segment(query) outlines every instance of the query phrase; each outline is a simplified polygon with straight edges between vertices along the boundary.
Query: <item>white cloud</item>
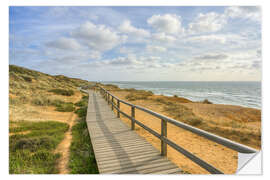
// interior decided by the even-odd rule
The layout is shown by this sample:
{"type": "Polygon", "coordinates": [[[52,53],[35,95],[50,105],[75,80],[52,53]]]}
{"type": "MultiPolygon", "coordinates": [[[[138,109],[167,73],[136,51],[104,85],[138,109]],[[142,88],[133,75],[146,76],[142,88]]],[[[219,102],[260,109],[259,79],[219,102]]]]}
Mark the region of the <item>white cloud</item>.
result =
{"type": "Polygon", "coordinates": [[[152,38],[155,42],[156,41],[163,43],[172,43],[176,41],[176,38],[174,36],[168,35],[167,36],[164,32],[162,33],[156,33],[152,34],[152,38]]]}
{"type": "Polygon", "coordinates": [[[75,40],[76,39],[71,38],[62,37],[54,41],[48,42],[46,45],[47,47],[60,49],[65,50],[77,50],[81,48],[80,44],[75,40]]]}
{"type": "Polygon", "coordinates": [[[128,20],[124,21],[119,27],[119,30],[124,33],[130,34],[134,36],[145,37],[149,37],[150,35],[150,34],[147,30],[143,29],[137,28],[131,25],[131,22],[128,20]]]}
{"type": "Polygon", "coordinates": [[[118,35],[117,32],[114,31],[104,25],[96,25],[90,22],[87,22],[81,25],[81,26],[71,33],[72,36],[81,40],[87,45],[95,50],[100,51],[106,51],[112,49],[118,45],[125,42],[127,37],[118,35]]]}
{"type": "Polygon", "coordinates": [[[202,13],[200,13],[195,19],[195,20],[188,25],[189,27],[189,32],[191,33],[195,33],[212,32],[216,32],[220,30],[224,27],[227,22],[227,20],[224,15],[213,12],[212,12],[204,14],[202,13]]]}
{"type": "Polygon", "coordinates": [[[261,11],[259,6],[233,6],[226,8],[225,13],[225,15],[226,15],[231,18],[238,18],[249,19],[255,21],[260,21],[261,19],[261,11]]]}
{"type": "Polygon", "coordinates": [[[129,54],[131,55],[129,55],[125,57],[119,57],[109,60],[95,61],[90,63],[89,65],[93,67],[103,67],[105,68],[109,66],[119,67],[120,66],[136,66],[144,64],[140,61],[138,61],[135,55],[129,54]]]}
{"type": "Polygon", "coordinates": [[[147,45],[146,48],[147,51],[152,52],[165,52],[168,50],[164,47],[152,45],[147,45]]]}
{"type": "Polygon", "coordinates": [[[154,15],[147,20],[147,23],[150,25],[159,32],[163,32],[171,34],[175,34],[182,33],[184,32],[184,28],[182,28],[181,21],[181,17],[174,14],[167,14],[163,15],[154,15]]]}

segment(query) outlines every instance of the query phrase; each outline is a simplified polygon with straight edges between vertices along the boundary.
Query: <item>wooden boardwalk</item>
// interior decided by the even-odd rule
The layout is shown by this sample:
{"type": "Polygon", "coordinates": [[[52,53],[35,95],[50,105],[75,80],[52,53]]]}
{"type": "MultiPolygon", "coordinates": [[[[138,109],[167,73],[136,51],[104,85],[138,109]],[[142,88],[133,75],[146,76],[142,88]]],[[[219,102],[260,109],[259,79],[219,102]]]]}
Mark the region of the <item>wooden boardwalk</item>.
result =
{"type": "Polygon", "coordinates": [[[174,164],[165,157],[161,156],[159,151],[156,149],[148,142],[133,131],[115,115],[110,108],[105,100],[99,94],[89,90],[89,99],[87,115],[87,123],[99,171],[102,174],[180,174],[181,170],[174,164]]]}

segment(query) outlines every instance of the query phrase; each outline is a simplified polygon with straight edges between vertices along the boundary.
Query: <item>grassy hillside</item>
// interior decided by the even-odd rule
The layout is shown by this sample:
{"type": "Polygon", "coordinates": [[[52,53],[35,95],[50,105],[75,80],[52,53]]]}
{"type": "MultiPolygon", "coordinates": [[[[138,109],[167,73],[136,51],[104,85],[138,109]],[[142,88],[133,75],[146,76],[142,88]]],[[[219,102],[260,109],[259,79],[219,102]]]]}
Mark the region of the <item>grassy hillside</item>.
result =
{"type": "MultiPolygon", "coordinates": [[[[92,83],[87,81],[68,77],[60,75],[54,76],[13,65],[9,65],[9,70],[9,170],[11,174],[45,174],[69,172],[68,165],[68,160],[63,163],[62,159],[69,159],[69,148],[60,148],[66,147],[63,143],[69,145],[72,141],[67,138],[71,133],[71,129],[74,123],[78,118],[75,113],[77,108],[76,103],[79,103],[84,94],[78,90],[78,87],[90,85],[92,83]]],[[[90,141],[84,141],[84,146],[92,147],[90,141]]],[[[77,158],[75,155],[70,158],[77,158]]],[[[87,153],[91,154],[90,149],[87,153]]],[[[94,159],[93,153],[91,156],[94,159]]]]}
{"type": "Polygon", "coordinates": [[[57,90],[59,91],[60,89],[67,90],[77,91],[77,87],[88,85],[90,83],[87,81],[73,78],[69,78],[61,75],[57,76],[53,76],[43,73],[36,71],[31,70],[13,65],[9,65],[9,93],[10,105],[13,106],[25,104],[36,105],[39,100],[41,105],[46,105],[58,97],[62,97],[57,95],[57,90]]]}

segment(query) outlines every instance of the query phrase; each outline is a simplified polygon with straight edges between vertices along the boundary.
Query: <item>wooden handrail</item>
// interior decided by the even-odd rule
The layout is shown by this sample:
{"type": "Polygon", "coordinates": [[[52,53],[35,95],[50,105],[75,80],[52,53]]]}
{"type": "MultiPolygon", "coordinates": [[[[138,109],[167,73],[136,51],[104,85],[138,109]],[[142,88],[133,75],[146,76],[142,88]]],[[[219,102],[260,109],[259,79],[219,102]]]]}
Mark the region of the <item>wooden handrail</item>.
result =
{"type": "Polygon", "coordinates": [[[112,106],[112,110],[115,108],[117,111],[117,115],[119,118],[121,113],[126,117],[131,120],[131,130],[135,130],[135,123],[149,132],[153,135],[161,140],[161,155],[167,156],[167,144],[173,148],[184,155],[197,164],[209,172],[213,174],[224,174],[222,172],[206,162],[187,151],[167,138],[167,123],[170,123],[176,126],[184,129],[215,142],[241,153],[257,153],[258,151],[252,148],[230,140],[216,135],[189,125],[182,122],[177,121],[173,119],[150,110],[124,101],[113,95],[101,86],[97,86],[107,101],[112,106]],[[160,134],[149,127],[148,127],[142,123],[135,119],[135,109],[139,109],[160,119],[161,119],[161,130],[160,134]],[[120,110],[120,102],[127,105],[131,107],[131,116],[125,113],[120,110]],[[117,106],[113,101],[115,98],[117,102],[117,106]],[[111,100],[109,99],[111,95],[111,100]]]}

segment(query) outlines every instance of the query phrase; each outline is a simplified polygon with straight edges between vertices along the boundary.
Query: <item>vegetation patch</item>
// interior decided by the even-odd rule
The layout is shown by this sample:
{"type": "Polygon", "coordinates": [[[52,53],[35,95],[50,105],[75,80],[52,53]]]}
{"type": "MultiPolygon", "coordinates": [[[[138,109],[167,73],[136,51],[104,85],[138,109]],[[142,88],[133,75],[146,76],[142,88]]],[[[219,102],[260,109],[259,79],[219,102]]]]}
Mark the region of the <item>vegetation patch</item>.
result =
{"type": "Polygon", "coordinates": [[[86,116],[87,108],[88,97],[84,96],[81,101],[80,105],[82,105],[76,112],[80,118],[72,128],[72,142],[70,148],[70,158],[69,163],[70,173],[73,174],[99,174],[98,170],[97,165],[90,138],[88,131],[86,120],[86,116]]]}
{"type": "Polygon", "coordinates": [[[203,104],[214,104],[207,99],[204,99],[206,100],[202,101],[203,104]]]}
{"type": "Polygon", "coordinates": [[[69,126],[65,123],[51,121],[41,122],[35,122],[22,121],[13,123],[17,125],[15,127],[11,127],[9,130],[15,134],[9,137],[9,174],[53,174],[57,173],[57,169],[55,167],[57,159],[60,157],[60,154],[54,154],[54,150],[64,137],[64,133],[68,130],[69,126]],[[28,131],[30,132],[26,134],[21,134],[18,132],[23,132],[28,131]]]}
{"type": "Polygon", "coordinates": [[[32,78],[28,76],[22,76],[23,79],[27,82],[32,82],[32,78]]]}
{"type": "Polygon", "coordinates": [[[87,107],[88,103],[88,96],[84,96],[83,95],[82,100],[78,101],[80,102],[75,103],[75,106],[82,107],[87,107]]]}
{"type": "Polygon", "coordinates": [[[196,116],[192,111],[192,110],[182,105],[174,103],[170,103],[168,106],[168,104],[164,107],[164,111],[169,114],[170,114],[171,117],[175,119],[183,122],[193,126],[198,126],[203,124],[203,119],[196,116]]]}
{"type": "Polygon", "coordinates": [[[70,96],[74,95],[74,91],[69,89],[70,90],[60,89],[53,89],[49,90],[49,92],[53,92],[54,94],[66,96],[70,96]]]}
{"type": "Polygon", "coordinates": [[[63,102],[61,103],[56,105],[56,109],[54,110],[61,112],[73,112],[75,109],[75,107],[73,103],[71,102],[63,102]]]}
{"type": "Polygon", "coordinates": [[[58,99],[53,99],[45,97],[47,96],[42,96],[42,95],[38,97],[33,99],[32,102],[33,105],[42,106],[58,106],[66,102],[63,101],[58,99]]]}
{"type": "Polygon", "coordinates": [[[149,99],[147,98],[153,95],[153,92],[149,91],[141,90],[132,90],[132,89],[128,91],[130,92],[125,98],[130,101],[140,100],[144,100],[149,99]]]}

